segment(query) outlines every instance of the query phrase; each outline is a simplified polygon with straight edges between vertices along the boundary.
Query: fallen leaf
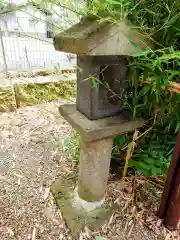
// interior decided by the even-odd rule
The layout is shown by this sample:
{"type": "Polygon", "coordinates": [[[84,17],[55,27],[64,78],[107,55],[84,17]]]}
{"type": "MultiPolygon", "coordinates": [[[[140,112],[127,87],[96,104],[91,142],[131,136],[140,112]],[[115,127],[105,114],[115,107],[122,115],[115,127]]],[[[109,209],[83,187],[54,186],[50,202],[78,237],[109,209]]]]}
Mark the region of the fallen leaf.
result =
{"type": "Polygon", "coordinates": [[[124,213],[124,212],[128,207],[130,203],[130,201],[126,201],[126,202],[122,210],[122,213],[124,213]]]}
{"type": "Polygon", "coordinates": [[[38,168],[37,171],[38,176],[39,175],[41,171],[41,168],[38,168]]]}
{"type": "Polygon", "coordinates": [[[170,233],[168,233],[165,238],[165,240],[169,240],[171,238],[172,234],[170,233]]]}
{"type": "Polygon", "coordinates": [[[18,178],[18,180],[17,184],[20,185],[20,178],[18,178]]]}
{"type": "Polygon", "coordinates": [[[86,225],[84,229],[84,230],[86,234],[86,236],[89,240],[92,236],[92,232],[86,225]]]}
{"type": "Polygon", "coordinates": [[[7,227],[7,229],[6,227],[7,231],[10,235],[10,236],[14,236],[14,233],[11,228],[7,227]]]}
{"type": "Polygon", "coordinates": [[[131,227],[127,236],[129,238],[131,235],[134,227],[134,223],[131,227]]]}
{"type": "Polygon", "coordinates": [[[14,173],[14,177],[15,176],[19,178],[23,178],[23,176],[18,174],[14,173]]]}
{"type": "Polygon", "coordinates": [[[133,221],[134,220],[129,220],[131,221],[127,224],[130,226],[132,225],[133,221]]]}
{"type": "Polygon", "coordinates": [[[59,240],[63,240],[64,239],[64,235],[62,234],[59,235],[59,240]]]}
{"type": "Polygon", "coordinates": [[[114,212],[110,218],[109,223],[108,221],[108,225],[109,227],[112,223],[114,219],[114,212]]]}
{"type": "Polygon", "coordinates": [[[159,219],[156,224],[156,228],[157,226],[159,228],[161,226],[162,222],[162,221],[163,220],[159,219]]]}
{"type": "Polygon", "coordinates": [[[50,187],[49,187],[45,189],[43,198],[44,202],[48,197],[50,192],[50,187]]]}
{"type": "Polygon", "coordinates": [[[35,227],[33,229],[31,240],[35,240],[36,238],[36,231],[37,231],[35,227]]]}

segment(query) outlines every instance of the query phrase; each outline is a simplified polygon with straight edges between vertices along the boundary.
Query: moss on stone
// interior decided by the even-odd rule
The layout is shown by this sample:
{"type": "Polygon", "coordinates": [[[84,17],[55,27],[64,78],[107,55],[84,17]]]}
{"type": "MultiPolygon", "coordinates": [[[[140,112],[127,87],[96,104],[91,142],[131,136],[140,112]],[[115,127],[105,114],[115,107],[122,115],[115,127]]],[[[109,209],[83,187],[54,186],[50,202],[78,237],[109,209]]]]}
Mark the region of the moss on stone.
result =
{"type": "Polygon", "coordinates": [[[64,80],[56,82],[38,83],[31,83],[27,84],[19,83],[13,85],[9,84],[4,84],[0,85],[0,112],[8,112],[16,110],[17,107],[25,106],[29,106],[42,103],[60,99],[64,98],[68,99],[73,98],[75,98],[76,94],[76,81],[74,80],[64,80]]]}
{"type": "Polygon", "coordinates": [[[109,219],[112,213],[112,208],[111,208],[107,205],[102,206],[102,207],[97,209],[90,212],[87,212],[82,209],[81,210],[77,210],[73,205],[73,197],[74,197],[73,193],[76,186],[74,176],[72,178],[62,177],[58,178],[52,185],[51,187],[51,191],[54,197],[58,207],[59,207],[63,217],[74,238],[79,240],[79,235],[81,231],[83,231],[85,226],[89,227],[90,229],[94,230],[101,227],[105,222],[105,221],[109,219]]]}
{"type": "Polygon", "coordinates": [[[12,85],[1,85],[0,88],[0,112],[6,112],[15,111],[16,109],[16,102],[14,89],[12,85]]]}
{"type": "Polygon", "coordinates": [[[41,83],[21,84],[15,84],[14,87],[16,95],[17,103],[18,107],[23,106],[28,106],[38,104],[43,102],[47,102],[64,98],[74,98],[76,95],[76,81],[72,80],[69,80],[65,81],[56,82],[48,83],[41,83]]]}
{"type": "Polygon", "coordinates": [[[104,195],[102,196],[97,195],[99,196],[97,196],[93,194],[90,190],[90,188],[86,185],[85,185],[81,182],[79,182],[78,187],[78,194],[80,198],[86,201],[90,202],[101,201],[103,199],[104,195]]]}

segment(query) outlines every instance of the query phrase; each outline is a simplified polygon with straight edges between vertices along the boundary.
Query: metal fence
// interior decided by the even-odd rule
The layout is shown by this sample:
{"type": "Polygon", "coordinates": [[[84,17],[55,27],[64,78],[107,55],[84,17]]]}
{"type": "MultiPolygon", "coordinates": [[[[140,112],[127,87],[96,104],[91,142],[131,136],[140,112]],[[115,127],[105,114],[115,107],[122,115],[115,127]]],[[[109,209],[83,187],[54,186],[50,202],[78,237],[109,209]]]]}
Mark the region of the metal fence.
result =
{"type": "Polygon", "coordinates": [[[8,19],[7,15],[4,21],[2,17],[0,20],[0,71],[5,73],[13,71],[17,72],[28,71],[38,71],[44,69],[53,69],[54,67],[65,68],[73,68],[76,64],[76,57],[72,55],[56,51],[55,50],[52,42],[52,38],[47,38],[48,36],[46,26],[41,23],[38,30],[35,27],[35,23],[29,21],[29,23],[33,25],[30,30],[26,32],[26,30],[22,31],[16,22],[16,27],[13,23],[17,20],[23,24],[28,24],[26,20],[21,19],[17,19],[14,21],[12,17],[8,19]],[[32,29],[31,33],[29,31],[32,29]],[[40,36],[38,35],[40,31],[40,36]]]}
{"type": "MultiPolygon", "coordinates": [[[[43,41],[31,38],[13,37],[2,37],[7,67],[7,70],[12,71],[28,71],[44,69],[51,69],[56,66],[62,68],[69,68],[75,65],[75,61],[70,55],[63,53],[55,51],[53,46],[52,41],[48,43],[43,41]]],[[[0,58],[0,71],[5,71],[5,63],[3,57],[2,47],[1,45],[0,58]]]]}

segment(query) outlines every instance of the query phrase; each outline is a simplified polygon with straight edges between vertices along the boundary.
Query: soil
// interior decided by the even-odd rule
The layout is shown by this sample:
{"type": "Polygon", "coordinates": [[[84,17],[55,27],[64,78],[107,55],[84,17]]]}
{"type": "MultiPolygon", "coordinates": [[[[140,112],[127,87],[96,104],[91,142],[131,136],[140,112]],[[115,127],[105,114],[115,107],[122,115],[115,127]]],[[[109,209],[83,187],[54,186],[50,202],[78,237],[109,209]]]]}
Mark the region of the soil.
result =
{"type": "MultiPolygon", "coordinates": [[[[73,239],[64,222],[60,212],[56,206],[50,191],[50,186],[58,175],[68,175],[72,170],[76,174],[77,171],[71,158],[65,149],[64,141],[71,138],[72,134],[72,128],[60,116],[58,112],[58,105],[68,102],[62,99],[61,101],[42,104],[30,107],[23,107],[12,113],[1,113],[0,118],[0,190],[0,239],[3,240],[67,240],[73,239]]],[[[111,175],[109,181],[106,199],[109,204],[115,204],[118,206],[110,219],[102,228],[95,232],[85,228],[84,232],[81,234],[80,239],[112,240],[119,239],[141,240],[170,239],[180,239],[179,231],[170,232],[162,226],[162,222],[155,217],[155,213],[157,209],[162,190],[150,183],[141,176],[129,177],[124,181],[111,175]],[[152,187],[153,192],[149,191],[152,187]]]]}

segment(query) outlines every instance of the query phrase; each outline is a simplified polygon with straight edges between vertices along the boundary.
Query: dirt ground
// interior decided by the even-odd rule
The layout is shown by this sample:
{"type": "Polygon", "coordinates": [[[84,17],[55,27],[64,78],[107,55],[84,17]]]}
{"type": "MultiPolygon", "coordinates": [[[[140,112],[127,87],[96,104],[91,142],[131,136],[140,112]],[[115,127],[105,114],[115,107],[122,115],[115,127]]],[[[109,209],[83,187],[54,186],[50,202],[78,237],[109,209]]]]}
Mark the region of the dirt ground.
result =
{"type": "MultiPolygon", "coordinates": [[[[64,222],[60,212],[55,205],[50,192],[50,187],[52,183],[59,174],[67,174],[74,170],[71,159],[65,151],[63,143],[64,139],[71,136],[72,130],[70,126],[59,116],[58,109],[58,105],[66,102],[64,101],[43,104],[31,107],[20,108],[15,113],[2,113],[0,116],[0,216],[0,239],[3,240],[67,240],[72,238],[64,222]]],[[[143,177],[132,177],[124,181],[111,176],[108,185],[107,197],[106,198],[109,204],[116,204],[117,208],[108,222],[102,228],[95,232],[87,228],[83,231],[79,240],[88,239],[104,240],[107,239],[111,240],[132,239],[130,240],[180,239],[179,231],[171,233],[163,227],[161,221],[154,216],[158,206],[161,193],[161,189],[152,187],[143,177]],[[153,190],[148,192],[146,188],[153,190]]]]}

